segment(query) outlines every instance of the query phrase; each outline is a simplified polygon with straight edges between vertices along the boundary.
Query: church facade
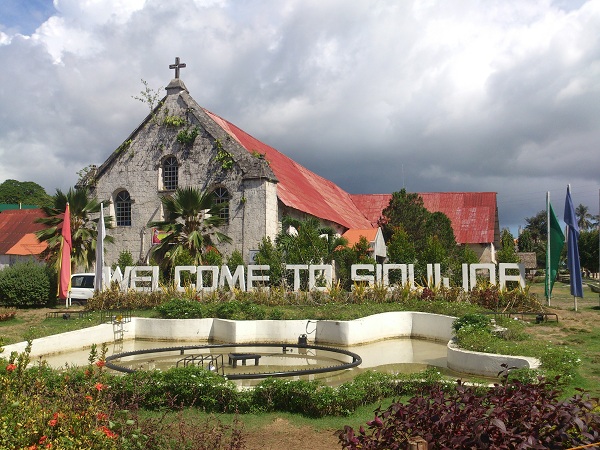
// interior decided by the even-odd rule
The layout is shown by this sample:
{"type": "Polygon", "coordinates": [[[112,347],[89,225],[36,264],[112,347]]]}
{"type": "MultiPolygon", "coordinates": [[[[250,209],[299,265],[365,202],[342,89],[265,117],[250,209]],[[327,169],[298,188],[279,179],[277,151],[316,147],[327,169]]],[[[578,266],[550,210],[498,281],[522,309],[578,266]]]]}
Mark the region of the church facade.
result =
{"type": "MultiPolygon", "coordinates": [[[[135,261],[148,262],[151,248],[156,239],[155,230],[148,227],[148,222],[165,220],[160,197],[171,194],[179,187],[192,186],[214,194],[216,199],[228,203],[228,208],[222,212],[226,224],[219,230],[232,238],[232,244],[218,244],[218,248],[225,256],[238,249],[249,263],[264,237],[274,238],[281,228],[282,218],[287,215],[301,219],[312,216],[341,234],[353,229],[365,230],[377,228],[377,220],[392,194],[372,195],[351,195],[330,181],[321,177],[217,115],[203,108],[191,97],[176,68],[176,76],[166,88],[167,94],[158,105],[106,160],[82,181],[100,201],[110,200],[110,206],[104,211],[113,217],[114,228],[108,231],[116,243],[106,246],[105,262],[109,265],[116,261],[121,251],[129,249],[135,261]]],[[[475,249],[485,262],[499,236],[495,193],[466,193],[479,199],[472,205],[463,205],[465,216],[478,217],[478,224],[471,222],[469,226],[483,230],[472,242],[461,242],[457,233],[465,224],[457,204],[447,205],[458,243],[474,244],[475,249]]],[[[385,246],[377,245],[376,257],[385,258],[385,246]]],[[[459,193],[452,193],[459,203],[464,196],[459,193]]]]}

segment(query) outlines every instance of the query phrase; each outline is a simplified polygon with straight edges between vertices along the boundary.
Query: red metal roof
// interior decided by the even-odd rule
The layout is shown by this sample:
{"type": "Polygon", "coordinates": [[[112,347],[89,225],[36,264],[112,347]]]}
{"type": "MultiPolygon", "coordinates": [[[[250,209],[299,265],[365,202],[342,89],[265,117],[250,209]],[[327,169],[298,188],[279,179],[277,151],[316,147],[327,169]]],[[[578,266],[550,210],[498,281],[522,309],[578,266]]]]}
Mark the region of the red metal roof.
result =
{"type": "MultiPolygon", "coordinates": [[[[35,222],[35,220],[45,216],[44,212],[40,209],[21,209],[19,210],[6,210],[0,213],[0,254],[9,254],[10,250],[22,240],[25,235],[44,229],[44,225],[35,222]]],[[[25,243],[30,241],[26,239],[25,243]]],[[[29,253],[32,254],[40,254],[38,253],[29,253]]],[[[39,250],[39,247],[34,248],[39,250]]]]}
{"type": "Polygon", "coordinates": [[[291,159],[275,149],[265,144],[224,119],[208,111],[204,110],[210,117],[241,144],[247,151],[262,153],[279,181],[277,192],[279,200],[287,206],[307,213],[316,217],[336,223],[348,228],[371,228],[371,224],[356,206],[349,194],[332,182],[321,177],[291,159]]]}
{"type": "MultiPolygon", "coordinates": [[[[419,193],[424,203],[425,208],[431,212],[441,212],[448,216],[451,221],[457,243],[463,244],[488,243],[494,242],[494,237],[496,221],[496,192],[434,192],[432,193],[419,193]]],[[[392,196],[391,194],[364,194],[360,195],[352,195],[354,202],[367,218],[375,225],[382,214],[383,209],[387,207],[392,196]]]]}
{"type": "MultiPolygon", "coordinates": [[[[226,120],[208,110],[204,110],[215,122],[242,145],[249,153],[258,152],[264,156],[279,181],[278,188],[278,199],[287,206],[338,224],[350,229],[369,229],[377,226],[377,222],[384,208],[388,206],[392,194],[375,194],[351,195],[332,182],[312,172],[275,149],[265,144],[226,120]]],[[[426,208],[432,212],[441,211],[450,218],[457,243],[490,243],[494,241],[494,235],[496,215],[496,192],[452,192],[450,193],[420,193],[426,208]]]]}

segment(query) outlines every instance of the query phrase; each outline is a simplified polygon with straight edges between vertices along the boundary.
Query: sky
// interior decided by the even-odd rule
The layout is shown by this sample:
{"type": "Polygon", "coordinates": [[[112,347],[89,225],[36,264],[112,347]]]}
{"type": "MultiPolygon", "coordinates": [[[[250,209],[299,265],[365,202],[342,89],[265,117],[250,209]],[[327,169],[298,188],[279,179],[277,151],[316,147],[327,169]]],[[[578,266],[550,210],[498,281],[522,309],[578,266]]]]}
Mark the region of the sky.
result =
{"type": "Polygon", "coordinates": [[[101,164],[145,118],[149,106],[137,100],[145,80],[150,88],[161,93],[175,74],[168,67],[178,55],[186,66],[179,74],[196,102],[351,193],[391,193],[405,188],[408,192],[497,191],[500,225],[514,232],[545,207],[547,191],[557,216],[562,219],[567,184],[571,185],[573,203],[586,205],[592,214],[598,214],[600,189],[600,0],[162,0],[1,0],[0,9],[0,180],[36,181],[51,194],[75,185],[80,170],[91,164],[101,164]]]}

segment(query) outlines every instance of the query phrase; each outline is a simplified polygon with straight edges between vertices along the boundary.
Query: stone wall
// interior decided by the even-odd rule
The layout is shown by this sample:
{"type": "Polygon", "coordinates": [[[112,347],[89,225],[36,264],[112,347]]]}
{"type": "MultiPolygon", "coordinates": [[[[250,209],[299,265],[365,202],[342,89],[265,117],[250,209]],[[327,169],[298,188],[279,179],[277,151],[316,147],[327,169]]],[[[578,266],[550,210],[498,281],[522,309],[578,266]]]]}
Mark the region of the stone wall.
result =
{"type": "Polygon", "coordinates": [[[215,244],[226,256],[236,249],[242,252],[245,261],[249,261],[249,251],[257,248],[264,236],[275,237],[277,226],[277,185],[266,161],[251,156],[243,147],[221,128],[216,125],[192,100],[187,91],[171,90],[160,107],[135,130],[98,170],[94,193],[100,201],[110,201],[109,212],[116,226],[114,203],[118,192],[125,190],[130,193],[132,220],[130,226],[117,226],[106,233],[113,237],[116,244],[105,244],[106,266],[116,262],[121,251],[126,250],[130,251],[135,261],[147,262],[151,248],[152,231],[148,226],[148,222],[164,220],[161,197],[175,192],[164,189],[162,181],[162,164],[166,157],[174,156],[178,162],[178,187],[192,186],[208,193],[217,187],[225,187],[230,194],[229,210],[230,216],[228,224],[219,230],[233,239],[233,244],[215,244]],[[197,130],[199,134],[191,144],[177,142],[178,133],[185,131],[197,130]],[[185,118],[185,125],[168,125],[165,118],[185,118]],[[231,156],[234,164],[228,165],[219,157],[219,152],[225,152],[231,156]],[[265,172],[265,177],[247,176],[252,170],[265,172]]]}

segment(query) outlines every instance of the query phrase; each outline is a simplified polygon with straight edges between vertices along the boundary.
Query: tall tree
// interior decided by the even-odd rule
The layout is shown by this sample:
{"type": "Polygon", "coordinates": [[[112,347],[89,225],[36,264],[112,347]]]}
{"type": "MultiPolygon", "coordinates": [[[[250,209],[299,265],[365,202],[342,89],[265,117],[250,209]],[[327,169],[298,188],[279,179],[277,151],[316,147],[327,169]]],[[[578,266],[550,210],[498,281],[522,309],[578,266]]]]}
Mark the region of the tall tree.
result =
{"type": "Polygon", "coordinates": [[[512,234],[508,228],[504,228],[501,233],[501,247],[498,251],[496,256],[499,263],[518,263],[520,260],[516,253],[515,246],[514,238],[512,234]]]}
{"type": "Polygon", "coordinates": [[[416,193],[408,193],[403,188],[401,191],[393,193],[388,206],[382,211],[383,217],[379,220],[379,224],[382,228],[385,240],[389,240],[396,228],[401,226],[416,243],[417,246],[424,242],[426,235],[426,223],[430,213],[424,206],[423,199],[416,193]]]}
{"type": "Polygon", "coordinates": [[[450,219],[443,212],[434,212],[428,216],[425,224],[425,228],[427,237],[436,237],[438,240],[440,245],[449,253],[453,252],[457,244],[450,219]]]}
{"type": "Polygon", "coordinates": [[[209,246],[215,246],[217,242],[231,242],[231,238],[219,231],[219,227],[224,224],[225,220],[221,215],[222,210],[227,207],[226,203],[217,204],[212,193],[203,191],[192,187],[178,188],[172,196],[165,196],[161,199],[166,220],[151,222],[147,226],[154,227],[163,232],[164,236],[159,244],[152,247],[151,253],[158,261],[170,267],[174,265],[175,261],[184,255],[188,255],[196,266],[202,264],[204,254],[209,246]]]}
{"type": "MultiPolygon", "coordinates": [[[[94,198],[90,198],[87,189],[75,189],[71,188],[65,193],[58,189],[53,197],[53,206],[41,208],[47,216],[37,220],[48,227],[35,233],[39,241],[47,241],[48,247],[43,254],[52,263],[57,263],[60,249],[62,224],[67,203],[70,207],[70,223],[72,242],[72,270],[81,267],[87,270],[91,268],[95,261],[95,255],[97,236],[97,227],[98,219],[91,216],[100,213],[100,202],[94,198]]],[[[105,219],[105,227],[108,229],[112,228],[112,218],[108,215],[105,219]]],[[[105,242],[113,242],[112,236],[106,236],[105,242]]]]}
{"type": "Polygon", "coordinates": [[[47,194],[43,187],[31,181],[23,182],[12,179],[9,179],[0,184],[0,203],[34,205],[40,207],[51,207],[53,204],[53,198],[47,194]]]}
{"type": "Polygon", "coordinates": [[[534,252],[533,240],[531,234],[531,233],[528,229],[524,229],[521,233],[518,238],[518,248],[520,252],[534,252]]]}
{"type": "Polygon", "coordinates": [[[440,212],[431,213],[426,209],[422,198],[417,193],[408,193],[403,189],[399,192],[393,193],[389,205],[384,209],[382,217],[379,222],[387,242],[392,242],[394,247],[389,259],[396,258],[402,253],[407,256],[406,252],[413,252],[406,244],[408,238],[414,250],[414,257],[412,261],[403,260],[393,261],[399,263],[415,263],[415,280],[420,283],[426,283],[426,263],[440,263],[445,272],[451,267],[448,259],[456,256],[458,249],[450,219],[444,214],[440,212]],[[400,231],[406,236],[400,236],[395,242],[394,235],[400,231]]]}
{"type": "Polygon", "coordinates": [[[544,210],[540,211],[534,216],[526,218],[525,220],[527,224],[525,228],[527,231],[528,229],[535,244],[546,240],[547,234],[547,212],[544,210]]]}
{"type": "Polygon", "coordinates": [[[575,212],[577,219],[577,223],[579,227],[580,231],[586,231],[591,228],[593,224],[591,219],[593,219],[593,215],[589,213],[589,208],[583,204],[579,204],[576,209],[575,212]]]}
{"type": "Polygon", "coordinates": [[[599,268],[599,233],[598,229],[590,231],[581,231],[578,243],[581,266],[592,273],[598,272],[599,268]]]}

